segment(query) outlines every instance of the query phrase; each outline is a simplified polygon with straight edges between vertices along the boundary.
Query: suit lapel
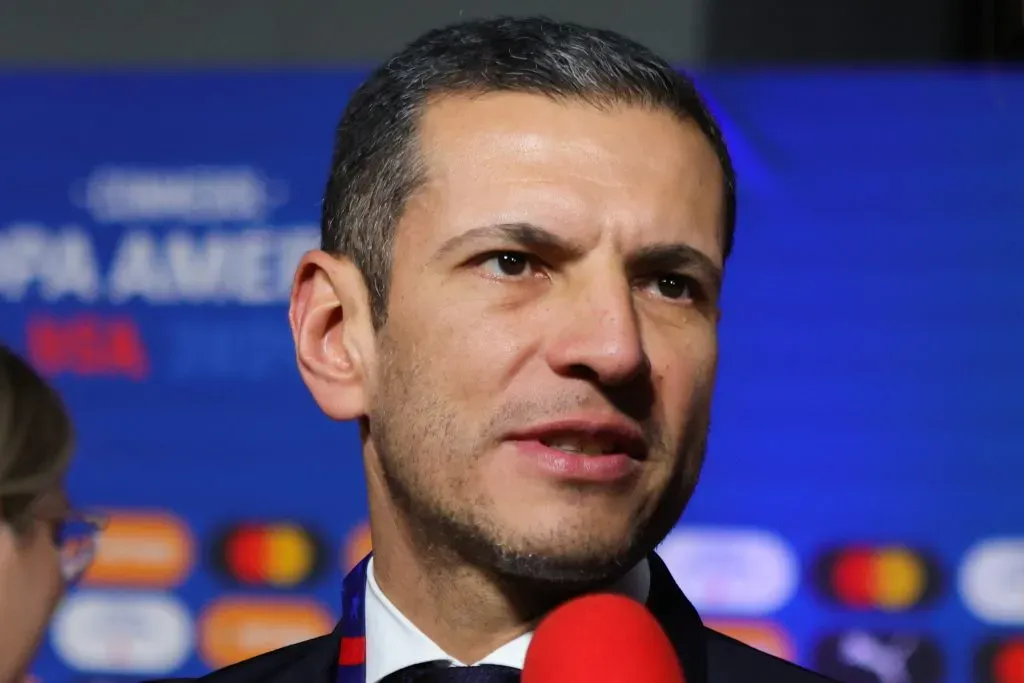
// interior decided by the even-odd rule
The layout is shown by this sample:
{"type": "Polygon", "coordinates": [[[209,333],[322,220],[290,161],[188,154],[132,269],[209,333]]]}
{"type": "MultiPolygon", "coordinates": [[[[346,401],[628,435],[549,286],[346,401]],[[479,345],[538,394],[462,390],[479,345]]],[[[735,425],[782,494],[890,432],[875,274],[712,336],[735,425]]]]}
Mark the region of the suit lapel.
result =
{"type": "Polygon", "coordinates": [[[213,683],[335,683],[337,668],[337,661],[341,638],[340,629],[335,628],[335,632],[251,659],[215,672],[199,680],[213,683]]]}
{"type": "Polygon", "coordinates": [[[267,679],[267,683],[335,683],[337,672],[337,662],[341,638],[340,625],[330,634],[316,640],[306,656],[296,661],[295,665],[283,667],[276,675],[267,679]]]}
{"type": "Polygon", "coordinates": [[[704,683],[707,679],[707,643],[705,627],[696,610],[679,588],[665,565],[656,554],[652,553],[648,557],[651,574],[651,583],[647,606],[656,618],[674,646],[678,657],[683,667],[686,683],[704,683]]]}

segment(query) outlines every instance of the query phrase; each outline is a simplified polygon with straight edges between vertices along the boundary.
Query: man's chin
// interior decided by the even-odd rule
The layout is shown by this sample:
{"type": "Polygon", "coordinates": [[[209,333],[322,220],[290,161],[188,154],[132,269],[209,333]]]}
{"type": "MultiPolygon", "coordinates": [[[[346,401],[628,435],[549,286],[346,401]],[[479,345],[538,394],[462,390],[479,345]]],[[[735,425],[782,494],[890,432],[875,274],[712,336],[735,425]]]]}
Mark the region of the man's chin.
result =
{"type": "Polygon", "coordinates": [[[587,534],[588,530],[602,527],[591,523],[581,524],[569,519],[554,527],[549,519],[543,520],[543,524],[529,524],[529,520],[517,519],[517,524],[503,524],[496,519],[481,519],[442,511],[441,506],[421,504],[410,510],[410,517],[416,520],[419,538],[435,539],[428,550],[436,556],[440,552],[458,563],[478,568],[510,586],[514,584],[530,585],[538,589],[547,584],[553,589],[583,590],[615,581],[642,559],[653,546],[642,532],[639,536],[633,529],[622,529],[621,535],[610,533],[607,524],[603,529],[608,534],[604,538],[587,534]],[[575,529],[577,533],[567,533],[567,529],[575,529]]]}
{"type": "Polygon", "coordinates": [[[503,580],[549,585],[553,588],[561,586],[568,590],[590,590],[614,582],[629,570],[644,557],[645,553],[635,548],[600,551],[590,549],[574,553],[565,546],[555,549],[524,549],[517,550],[506,545],[495,545],[495,554],[485,563],[503,580]]]}

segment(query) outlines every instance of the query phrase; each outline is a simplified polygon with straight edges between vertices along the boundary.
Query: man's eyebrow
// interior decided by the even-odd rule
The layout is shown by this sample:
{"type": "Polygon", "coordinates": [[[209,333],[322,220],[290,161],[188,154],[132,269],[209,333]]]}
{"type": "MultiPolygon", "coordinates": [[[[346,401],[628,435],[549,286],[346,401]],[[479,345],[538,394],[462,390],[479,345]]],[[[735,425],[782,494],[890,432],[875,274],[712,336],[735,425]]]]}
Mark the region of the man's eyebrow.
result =
{"type": "MultiPolygon", "coordinates": [[[[435,253],[431,260],[439,259],[471,243],[492,240],[501,240],[526,250],[556,251],[569,256],[580,256],[585,251],[581,246],[553,232],[531,223],[516,222],[488,225],[474,228],[453,237],[443,243],[435,253]]],[[[698,270],[717,288],[721,286],[722,268],[703,252],[685,243],[665,243],[646,246],[629,256],[631,268],[645,272],[668,271],[686,267],[698,270]]]]}
{"type": "Polygon", "coordinates": [[[630,257],[632,268],[646,272],[670,271],[684,268],[697,269],[718,290],[721,285],[723,274],[722,268],[711,259],[708,255],[696,248],[684,243],[669,243],[645,246],[630,257]]]}
{"type": "Polygon", "coordinates": [[[517,222],[488,225],[474,228],[453,237],[442,244],[435,253],[431,260],[440,259],[454,251],[474,242],[480,242],[488,240],[501,240],[528,250],[557,251],[568,255],[580,255],[584,250],[578,245],[542,227],[528,223],[517,222]]]}

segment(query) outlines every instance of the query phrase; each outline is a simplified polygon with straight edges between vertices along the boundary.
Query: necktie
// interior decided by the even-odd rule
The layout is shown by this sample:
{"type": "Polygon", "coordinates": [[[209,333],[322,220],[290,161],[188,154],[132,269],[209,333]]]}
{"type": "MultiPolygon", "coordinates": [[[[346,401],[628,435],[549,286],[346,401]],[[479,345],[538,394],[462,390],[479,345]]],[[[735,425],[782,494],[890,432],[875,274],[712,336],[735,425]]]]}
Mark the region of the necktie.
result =
{"type": "Polygon", "coordinates": [[[484,664],[473,666],[452,666],[449,661],[440,660],[410,666],[386,676],[380,683],[519,683],[521,670],[500,665],[484,664]]]}

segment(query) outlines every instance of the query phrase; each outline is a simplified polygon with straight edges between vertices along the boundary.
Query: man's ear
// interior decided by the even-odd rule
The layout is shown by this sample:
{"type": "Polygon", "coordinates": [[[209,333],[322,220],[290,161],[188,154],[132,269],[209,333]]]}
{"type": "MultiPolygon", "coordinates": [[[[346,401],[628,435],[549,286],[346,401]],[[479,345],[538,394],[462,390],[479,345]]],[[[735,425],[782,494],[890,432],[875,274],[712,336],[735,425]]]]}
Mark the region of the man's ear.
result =
{"type": "Polygon", "coordinates": [[[322,251],[314,250],[304,255],[296,271],[290,298],[289,320],[293,336],[300,375],[317,403],[328,416],[337,420],[355,420],[366,414],[368,407],[368,384],[371,379],[374,360],[374,337],[367,286],[359,269],[348,258],[332,256],[322,251]]]}

